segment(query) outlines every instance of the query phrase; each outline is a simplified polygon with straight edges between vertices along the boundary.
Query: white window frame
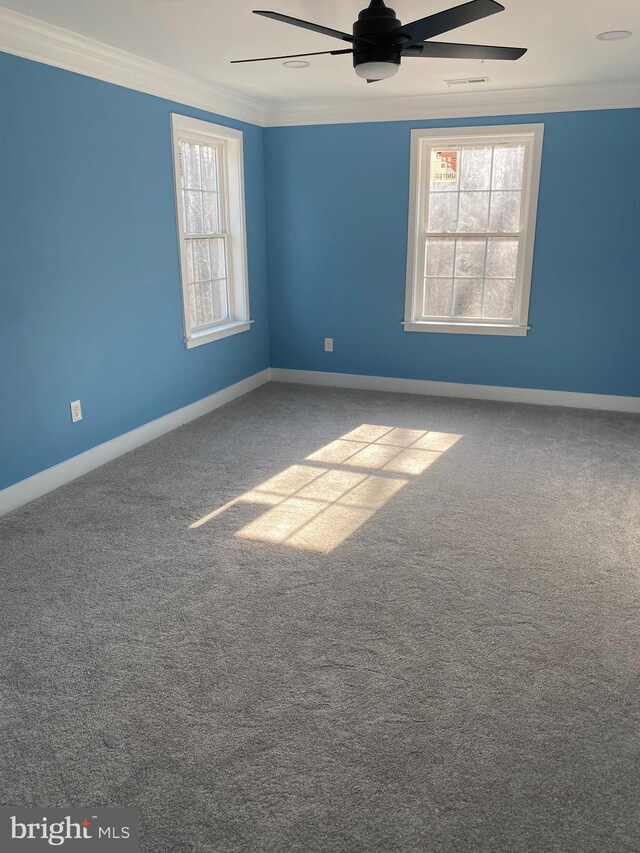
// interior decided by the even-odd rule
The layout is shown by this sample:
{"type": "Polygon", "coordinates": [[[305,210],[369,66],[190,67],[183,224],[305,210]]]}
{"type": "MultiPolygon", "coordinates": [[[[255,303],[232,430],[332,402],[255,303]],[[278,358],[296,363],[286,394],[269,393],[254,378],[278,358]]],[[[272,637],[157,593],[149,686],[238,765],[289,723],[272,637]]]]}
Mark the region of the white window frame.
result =
{"type": "Polygon", "coordinates": [[[248,273],[245,209],[243,141],[242,131],[177,114],[172,114],[172,136],[176,209],[179,247],[185,345],[188,349],[249,330],[252,323],[249,310],[248,273]],[[185,226],[182,193],[181,142],[215,146],[219,152],[222,176],[220,200],[225,231],[221,234],[225,239],[230,317],[197,330],[192,329],[189,314],[189,284],[187,272],[185,226]]]}
{"type": "MultiPolygon", "coordinates": [[[[423,129],[413,130],[411,134],[411,169],[409,211],[409,227],[404,331],[412,332],[429,332],[525,336],[529,329],[528,318],[544,128],[544,124],[530,124],[455,128],[423,129]],[[520,228],[517,233],[520,240],[520,246],[516,276],[516,298],[512,320],[444,319],[423,319],[418,309],[424,284],[426,225],[429,197],[430,152],[434,148],[503,143],[525,144],[525,157],[520,228]]],[[[452,232],[445,236],[473,237],[474,233],[452,232]]],[[[502,236],[500,231],[494,236],[502,236]]]]}

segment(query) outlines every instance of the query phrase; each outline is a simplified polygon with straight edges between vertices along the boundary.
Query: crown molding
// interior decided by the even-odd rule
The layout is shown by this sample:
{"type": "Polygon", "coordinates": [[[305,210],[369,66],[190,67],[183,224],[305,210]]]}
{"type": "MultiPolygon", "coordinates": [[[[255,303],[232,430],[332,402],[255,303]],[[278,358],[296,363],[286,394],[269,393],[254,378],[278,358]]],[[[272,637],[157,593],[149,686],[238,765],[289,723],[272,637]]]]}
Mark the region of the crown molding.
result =
{"type": "Polygon", "coordinates": [[[222,87],[128,52],[0,6],[0,51],[15,55],[231,118],[265,127],[461,118],[589,110],[640,108],[640,81],[621,81],[604,84],[592,84],[500,90],[488,90],[400,97],[335,99],[310,101],[270,102],[222,87]]]}
{"type": "Polygon", "coordinates": [[[482,91],[387,98],[311,101],[304,103],[271,103],[266,114],[266,126],[280,126],[447,119],[452,118],[472,118],[486,116],[521,115],[556,112],[632,108],[640,107],[640,80],[634,81],[620,81],[607,84],[592,84],[482,91]]]}
{"type": "Polygon", "coordinates": [[[15,55],[211,112],[227,117],[264,126],[265,114],[265,102],[219,86],[125,51],[0,6],[0,51],[15,55]]]}

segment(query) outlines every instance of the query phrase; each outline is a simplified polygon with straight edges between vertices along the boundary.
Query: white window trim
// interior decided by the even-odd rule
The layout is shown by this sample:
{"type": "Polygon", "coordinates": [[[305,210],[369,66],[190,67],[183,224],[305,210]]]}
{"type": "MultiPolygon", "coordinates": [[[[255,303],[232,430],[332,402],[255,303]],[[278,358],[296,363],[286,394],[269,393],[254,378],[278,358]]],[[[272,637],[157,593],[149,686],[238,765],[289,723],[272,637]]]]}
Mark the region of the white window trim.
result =
{"type": "Polygon", "coordinates": [[[530,328],[528,321],[543,140],[544,124],[527,124],[455,128],[417,129],[411,131],[411,167],[409,209],[409,225],[404,330],[410,332],[425,332],[525,336],[530,328]],[[518,263],[515,320],[501,322],[494,320],[483,322],[476,319],[465,321],[460,319],[437,321],[419,319],[416,311],[418,287],[424,263],[421,231],[421,212],[426,201],[426,185],[424,149],[435,141],[448,146],[521,141],[528,143],[523,182],[521,245],[518,263]]]}
{"type": "Polygon", "coordinates": [[[241,131],[177,114],[172,114],[172,137],[176,210],[182,294],[184,340],[186,349],[195,347],[236,334],[250,330],[253,322],[250,318],[249,304],[244,175],[243,135],[241,131]],[[227,257],[230,307],[231,319],[227,319],[200,330],[191,330],[187,307],[189,301],[185,246],[185,229],[181,180],[180,145],[182,141],[205,144],[222,143],[223,150],[222,167],[228,211],[227,240],[228,253],[227,257]]]}

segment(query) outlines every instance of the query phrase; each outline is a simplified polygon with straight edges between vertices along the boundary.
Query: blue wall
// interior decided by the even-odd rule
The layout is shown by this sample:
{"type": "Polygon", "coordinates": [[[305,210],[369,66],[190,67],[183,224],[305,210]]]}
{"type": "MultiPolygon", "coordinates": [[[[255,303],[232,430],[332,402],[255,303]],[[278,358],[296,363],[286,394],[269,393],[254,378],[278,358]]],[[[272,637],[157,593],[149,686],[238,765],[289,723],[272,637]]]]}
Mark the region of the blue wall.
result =
{"type": "Polygon", "coordinates": [[[231,384],[269,366],[266,266],[263,129],[4,54],[0,58],[0,489],[231,384]],[[175,111],[244,130],[250,295],[253,330],[187,351],[184,347],[171,152],[170,113],[175,111]],[[69,401],[82,400],[84,421],[71,425],[69,401]]]}
{"type": "Polygon", "coordinates": [[[640,141],[640,110],[590,112],[433,122],[403,122],[263,129],[5,54],[0,58],[0,489],[227,386],[270,365],[280,367],[640,396],[640,239],[640,172],[632,156],[640,141]],[[526,338],[403,333],[400,323],[403,316],[411,128],[524,122],[545,123],[545,139],[530,319],[532,330],[526,338]],[[251,331],[187,351],[183,342],[170,135],[170,113],[176,111],[244,130],[251,312],[255,323],[251,331]],[[80,398],[85,420],[72,426],[67,404],[80,398]],[[323,337],[335,338],[335,353],[323,353],[323,337]]]}
{"type": "Polygon", "coordinates": [[[271,366],[279,367],[471,383],[640,396],[640,170],[631,153],[640,146],[640,109],[441,121],[352,124],[268,129],[266,136],[271,366]],[[526,338],[403,332],[411,128],[544,122],[545,135],[530,315],[531,330],[526,338]],[[333,354],[323,352],[323,337],[334,337],[333,354]]]}

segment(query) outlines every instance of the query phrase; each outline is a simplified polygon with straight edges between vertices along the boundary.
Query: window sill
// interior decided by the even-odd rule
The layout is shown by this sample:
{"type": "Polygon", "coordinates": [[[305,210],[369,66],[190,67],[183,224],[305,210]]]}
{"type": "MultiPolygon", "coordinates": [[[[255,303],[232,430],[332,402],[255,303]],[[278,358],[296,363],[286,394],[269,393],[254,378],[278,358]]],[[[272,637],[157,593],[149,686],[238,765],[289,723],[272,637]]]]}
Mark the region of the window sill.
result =
{"type": "Polygon", "coordinates": [[[249,331],[254,321],[234,321],[198,333],[194,333],[191,337],[185,340],[185,347],[189,349],[240,333],[249,331]]]}
{"type": "Polygon", "coordinates": [[[507,336],[526,336],[530,327],[525,325],[516,325],[476,323],[437,322],[431,321],[403,321],[404,331],[413,332],[420,332],[466,334],[500,335],[507,336]]]}

